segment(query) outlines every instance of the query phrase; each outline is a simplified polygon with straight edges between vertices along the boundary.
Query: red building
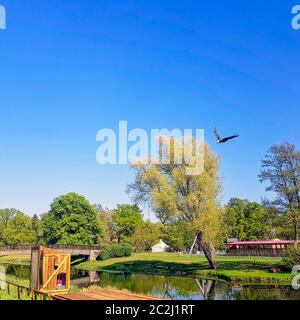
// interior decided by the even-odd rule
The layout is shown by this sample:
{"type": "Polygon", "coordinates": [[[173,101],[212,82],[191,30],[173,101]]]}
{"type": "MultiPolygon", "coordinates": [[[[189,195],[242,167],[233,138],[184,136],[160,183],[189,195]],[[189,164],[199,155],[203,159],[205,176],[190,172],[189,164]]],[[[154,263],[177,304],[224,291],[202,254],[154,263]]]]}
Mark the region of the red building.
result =
{"type": "MultiPolygon", "coordinates": [[[[276,240],[256,241],[239,241],[227,242],[227,254],[231,256],[283,256],[286,249],[289,245],[295,244],[295,241],[286,240],[282,240],[274,239],[276,240]]],[[[300,244],[300,241],[296,241],[296,243],[300,244]]]]}

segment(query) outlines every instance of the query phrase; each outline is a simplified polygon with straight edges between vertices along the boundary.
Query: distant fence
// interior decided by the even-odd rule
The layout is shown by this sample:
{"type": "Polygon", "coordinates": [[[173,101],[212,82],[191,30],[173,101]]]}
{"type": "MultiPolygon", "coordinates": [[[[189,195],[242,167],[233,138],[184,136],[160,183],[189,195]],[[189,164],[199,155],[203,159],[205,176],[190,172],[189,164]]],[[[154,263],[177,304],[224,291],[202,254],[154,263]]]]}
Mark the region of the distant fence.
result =
{"type": "Polygon", "coordinates": [[[230,249],[227,254],[229,256],[247,256],[254,257],[258,256],[265,257],[281,257],[285,256],[285,253],[286,249],[284,248],[278,248],[276,249],[230,249]]]}

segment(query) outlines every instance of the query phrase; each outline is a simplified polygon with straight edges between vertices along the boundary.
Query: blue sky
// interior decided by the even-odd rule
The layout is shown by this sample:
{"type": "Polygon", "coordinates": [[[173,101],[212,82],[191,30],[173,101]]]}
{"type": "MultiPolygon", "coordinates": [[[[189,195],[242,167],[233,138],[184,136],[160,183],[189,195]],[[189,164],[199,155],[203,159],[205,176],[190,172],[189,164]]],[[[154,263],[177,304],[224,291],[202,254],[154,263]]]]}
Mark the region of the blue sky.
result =
{"type": "Polygon", "coordinates": [[[299,147],[300,59],[300,31],[291,29],[292,7],[300,1],[240,1],[236,0],[202,1],[152,1],[50,0],[26,0],[0,0],[7,10],[7,30],[0,30],[0,207],[15,207],[29,214],[39,214],[47,210],[53,197],[72,191],[83,194],[93,203],[99,203],[112,208],[118,203],[128,202],[126,187],[133,177],[126,166],[98,166],[95,156],[98,145],[95,138],[100,128],[117,128],[118,120],[128,120],[129,129],[137,128],[204,128],[207,140],[220,157],[224,189],[223,202],[234,196],[259,201],[265,192],[257,177],[265,151],[273,144],[289,141],[299,147]],[[216,146],[212,132],[215,125],[225,134],[239,133],[241,138],[225,146],[216,146]]]}

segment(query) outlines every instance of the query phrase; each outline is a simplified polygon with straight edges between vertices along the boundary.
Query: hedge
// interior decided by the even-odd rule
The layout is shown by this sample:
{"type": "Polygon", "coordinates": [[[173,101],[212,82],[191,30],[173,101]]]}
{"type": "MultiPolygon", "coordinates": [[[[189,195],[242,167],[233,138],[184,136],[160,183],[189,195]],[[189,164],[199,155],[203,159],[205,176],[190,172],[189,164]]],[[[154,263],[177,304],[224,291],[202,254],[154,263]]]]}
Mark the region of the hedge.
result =
{"type": "Polygon", "coordinates": [[[133,249],[131,245],[127,243],[122,243],[124,244],[118,244],[108,245],[103,248],[105,249],[101,251],[98,257],[98,260],[106,260],[110,258],[121,257],[127,256],[126,257],[133,255],[132,254],[133,249]]]}
{"type": "Polygon", "coordinates": [[[98,258],[98,260],[106,260],[110,258],[110,255],[108,251],[106,250],[102,250],[99,255],[98,258]]]}

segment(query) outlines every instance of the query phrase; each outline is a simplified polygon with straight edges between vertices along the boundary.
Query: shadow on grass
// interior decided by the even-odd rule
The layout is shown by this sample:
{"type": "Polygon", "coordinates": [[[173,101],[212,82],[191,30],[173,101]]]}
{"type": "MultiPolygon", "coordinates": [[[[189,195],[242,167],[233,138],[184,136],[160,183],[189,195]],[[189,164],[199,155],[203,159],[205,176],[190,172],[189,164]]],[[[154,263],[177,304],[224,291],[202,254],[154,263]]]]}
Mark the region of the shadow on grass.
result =
{"type": "MultiPolygon", "coordinates": [[[[176,262],[166,262],[158,260],[135,260],[133,261],[119,262],[107,266],[97,267],[97,271],[107,271],[124,272],[133,273],[156,274],[171,274],[173,275],[178,274],[192,275],[199,271],[207,270],[211,270],[207,262],[180,263],[176,262]]],[[[261,262],[241,261],[220,261],[218,270],[234,270],[238,271],[255,270],[261,270],[265,271],[275,266],[274,264],[261,262]]]]}
{"type": "Polygon", "coordinates": [[[153,273],[162,274],[192,274],[199,269],[201,265],[205,265],[205,263],[193,263],[189,264],[170,262],[165,262],[157,260],[149,260],[145,261],[141,260],[134,260],[136,261],[131,261],[111,264],[111,265],[96,268],[98,272],[103,270],[108,271],[115,271],[132,273],[136,273],[155,274],[153,273]]]}
{"type": "Polygon", "coordinates": [[[250,261],[223,261],[219,263],[219,269],[222,270],[232,270],[241,271],[258,270],[267,271],[271,268],[278,267],[281,265],[275,263],[258,261],[258,263],[254,258],[253,261],[249,260],[250,261]]]}

